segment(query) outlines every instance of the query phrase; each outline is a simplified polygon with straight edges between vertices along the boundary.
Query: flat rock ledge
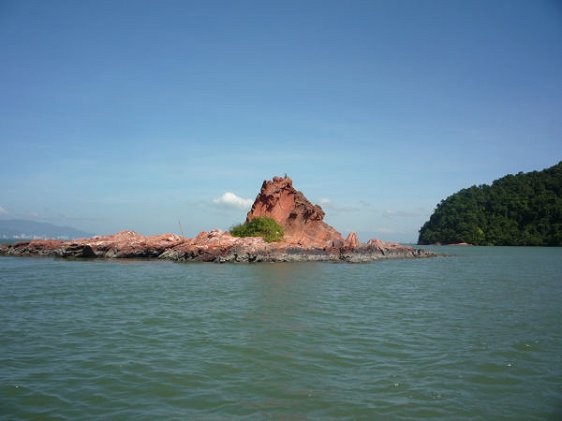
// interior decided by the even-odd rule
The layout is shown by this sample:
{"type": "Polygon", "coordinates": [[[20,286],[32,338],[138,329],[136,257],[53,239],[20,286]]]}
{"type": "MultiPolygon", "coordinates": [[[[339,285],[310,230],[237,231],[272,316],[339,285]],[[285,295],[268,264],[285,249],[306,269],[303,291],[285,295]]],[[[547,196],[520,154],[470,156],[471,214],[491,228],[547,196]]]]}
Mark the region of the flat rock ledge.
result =
{"type": "Polygon", "coordinates": [[[269,262],[302,262],[317,261],[358,263],[386,259],[423,258],[437,256],[433,252],[393,243],[388,243],[377,240],[371,240],[365,244],[359,243],[355,237],[323,247],[317,247],[291,242],[266,243],[262,238],[240,238],[231,236],[227,231],[213,230],[209,232],[201,232],[197,237],[188,238],[172,234],[166,234],[155,236],[144,236],[131,231],[125,231],[109,236],[100,236],[69,241],[55,240],[35,240],[0,246],[0,255],[9,256],[40,256],[65,258],[148,259],[159,259],[180,262],[248,263],[269,262]]]}

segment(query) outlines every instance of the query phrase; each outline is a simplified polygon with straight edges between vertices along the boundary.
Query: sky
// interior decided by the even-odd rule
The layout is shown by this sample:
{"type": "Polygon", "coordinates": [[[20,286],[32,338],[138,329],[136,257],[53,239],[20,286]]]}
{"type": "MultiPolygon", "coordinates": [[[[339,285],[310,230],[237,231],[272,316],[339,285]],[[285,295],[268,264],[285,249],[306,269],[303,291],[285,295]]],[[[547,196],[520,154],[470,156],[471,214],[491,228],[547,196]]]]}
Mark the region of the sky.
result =
{"type": "Polygon", "coordinates": [[[189,236],[214,228],[226,229],[243,221],[264,180],[288,173],[297,189],[326,210],[326,221],[342,232],[357,231],[363,241],[374,237],[389,241],[416,242],[419,229],[441,200],[463,188],[490,182],[505,175],[548,168],[562,159],[562,3],[557,0],[488,0],[212,1],[57,1],[0,0],[0,219],[29,219],[78,228],[100,235],[130,229],[146,235],[173,232],[189,236]]]}

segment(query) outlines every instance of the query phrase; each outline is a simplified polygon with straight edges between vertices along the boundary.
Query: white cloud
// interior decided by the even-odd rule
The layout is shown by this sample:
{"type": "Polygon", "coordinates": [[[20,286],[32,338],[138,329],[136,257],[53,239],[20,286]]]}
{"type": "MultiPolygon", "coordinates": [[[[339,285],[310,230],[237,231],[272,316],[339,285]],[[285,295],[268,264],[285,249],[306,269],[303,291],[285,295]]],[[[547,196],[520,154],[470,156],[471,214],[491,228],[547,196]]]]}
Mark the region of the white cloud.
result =
{"type": "Polygon", "coordinates": [[[328,198],[320,198],[319,203],[321,205],[327,205],[331,203],[331,200],[328,198]]]}
{"type": "Polygon", "coordinates": [[[0,215],[6,215],[10,213],[4,208],[0,206],[0,215]]]}
{"type": "Polygon", "coordinates": [[[243,209],[249,209],[253,203],[252,199],[247,199],[240,197],[235,194],[231,192],[225,192],[222,196],[213,200],[213,204],[214,203],[221,206],[232,208],[243,209]]]}

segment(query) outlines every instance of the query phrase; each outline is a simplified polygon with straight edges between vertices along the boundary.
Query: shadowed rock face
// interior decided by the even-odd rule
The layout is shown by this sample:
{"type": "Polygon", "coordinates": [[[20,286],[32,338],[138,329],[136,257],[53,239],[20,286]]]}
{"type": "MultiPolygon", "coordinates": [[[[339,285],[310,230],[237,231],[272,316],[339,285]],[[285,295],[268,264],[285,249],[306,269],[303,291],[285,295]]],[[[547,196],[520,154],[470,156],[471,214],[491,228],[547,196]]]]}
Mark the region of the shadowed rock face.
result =
{"type": "Polygon", "coordinates": [[[355,233],[350,233],[345,240],[334,228],[323,222],[324,212],[320,207],[309,202],[302,193],[294,189],[290,177],[276,177],[269,181],[265,181],[247,217],[247,222],[258,216],[267,216],[273,218],[285,228],[285,236],[282,242],[268,243],[261,238],[244,238],[234,237],[227,232],[219,230],[203,231],[192,239],[172,234],[165,234],[154,236],[144,236],[131,231],[122,231],[114,235],[93,237],[69,241],[53,240],[37,240],[9,245],[0,245],[0,255],[19,256],[49,256],[70,258],[155,258],[186,262],[285,262],[308,261],[361,262],[392,258],[408,258],[431,257],[433,253],[394,243],[388,243],[374,239],[365,244],[359,242],[355,233]]]}
{"type": "Polygon", "coordinates": [[[251,209],[247,215],[246,222],[251,221],[254,217],[266,216],[276,220],[285,230],[284,241],[306,247],[340,247],[344,244],[344,240],[340,233],[323,221],[325,214],[321,207],[313,204],[299,191],[293,187],[291,177],[275,177],[270,181],[264,181],[260,191],[251,209]]]}

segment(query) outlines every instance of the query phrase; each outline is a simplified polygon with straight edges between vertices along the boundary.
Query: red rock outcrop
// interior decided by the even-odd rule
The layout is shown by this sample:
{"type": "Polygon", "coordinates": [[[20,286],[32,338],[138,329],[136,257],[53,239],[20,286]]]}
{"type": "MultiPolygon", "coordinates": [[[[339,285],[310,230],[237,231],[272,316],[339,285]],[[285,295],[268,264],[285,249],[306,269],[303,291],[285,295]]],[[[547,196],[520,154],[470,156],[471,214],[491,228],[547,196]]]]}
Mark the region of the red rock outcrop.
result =
{"type": "Polygon", "coordinates": [[[184,242],[186,238],[173,234],[164,234],[153,236],[145,236],[132,231],[125,230],[111,236],[97,236],[89,239],[85,239],[74,241],[77,246],[84,245],[90,246],[96,255],[102,255],[105,257],[157,257],[167,249],[184,242]]]}
{"type": "Polygon", "coordinates": [[[144,236],[132,231],[122,231],[116,234],[68,241],[54,240],[36,240],[9,245],[0,245],[0,255],[23,256],[49,256],[83,258],[158,258],[176,261],[225,262],[261,262],[327,261],[360,262],[371,261],[383,258],[399,258],[430,257],[432,253],[394,243],[387,243],[374,239],[365,244],[360,243],[355,233],[350,233],[345,240],[335,229],[323,221],[324,213],[320,206],[311,204],[302,193],[295,190],[289,177],[275,177],[270,181],[265,181],[247,217],[247,222],[258,216],[267,216],[273,218],[285,228],[285,235],[283,241],[268,244],[261,238],[239,238],[220,230],[204,231],[192,239],[172,234],[165,234],[154,236],[144,236]]]}
{"type": "Polygon", "coordinates": [[[168,249],[187,240],[183,237],[173,234],[165,234],[154,236],[144,236],[132,231],[122,231],[114,235],[93,237],[68,241],[56,240],[36,240],[18,243],[0,250],[0,254],[15,255],[51,255],[61,257],[73,257],[144,258],[157,257],[168,249]]]}
{"type": "Polygon", "coordinates": [[[345,246],[349,248],[357,248],[360,244],[358,239],[356,233],[352,232],[348,234],[348,236],[345,241],[345,246]]]}
{"type": "Polygon", "coordinates": [[[267,244],[262,238],[256,237],[248,237],[244,238],[234,237],[229,233],[221,230],[216,229],[208,232],[204,231],[200,233],[192,239],[188,238],[183,242],[167,250],[159,256],[160,258],[169,260],[214,262],[237,261],[253,261],[249,256],[257,254],[266,250],[267,244]]]}
{"type": "Polygon", "coordinates": [[[254,217],[266,216],[276,220],[285,230],[284,241],[306,247],[340,247],[344,244],[344,240],[340,233],[323,221],[325,214],[321,207],[313,204],[299,191],[293,187],[291,178],[286,177],[275,177],[270,181],[264,181],[260,191],[251,209],[247,215],[246,221],[251,221],[254,217]]]}
{"type": "Polygon", "coordinates": [[[64,243],[62,240],[39,240],[25,241],[16,243],[12,245],[8,244],[0,245],[0,254],[8,255],[35,256],[33,255],[44,256],[48,256],[55,255],[55,252],[60,249],[64,243]]]}

